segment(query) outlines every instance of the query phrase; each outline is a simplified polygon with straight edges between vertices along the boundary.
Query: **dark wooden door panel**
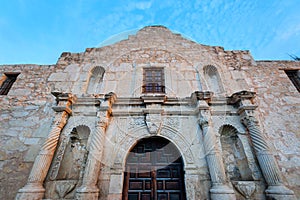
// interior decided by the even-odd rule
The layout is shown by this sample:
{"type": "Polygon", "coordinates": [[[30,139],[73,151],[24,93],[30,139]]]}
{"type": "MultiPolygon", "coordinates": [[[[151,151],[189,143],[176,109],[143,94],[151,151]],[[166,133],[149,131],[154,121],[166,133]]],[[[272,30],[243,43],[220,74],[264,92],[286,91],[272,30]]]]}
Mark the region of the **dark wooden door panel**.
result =
{"type": "Polygon", "coordinates": [[[186,200],[185,192],[184,179],[183,164],[181,156],[175,146],[165,139],[156,137],[141,140],[131,151],[127,159],[126,165],[126,169],[124,177],[123,200],[186,200]]]}

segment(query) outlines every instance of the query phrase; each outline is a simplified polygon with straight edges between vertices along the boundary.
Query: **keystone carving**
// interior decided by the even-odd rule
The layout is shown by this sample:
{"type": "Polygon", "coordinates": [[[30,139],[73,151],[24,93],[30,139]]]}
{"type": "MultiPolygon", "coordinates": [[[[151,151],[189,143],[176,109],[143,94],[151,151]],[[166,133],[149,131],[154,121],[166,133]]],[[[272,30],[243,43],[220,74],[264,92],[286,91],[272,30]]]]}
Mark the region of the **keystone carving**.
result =
{"type": "Polygon", "coordinates": [[[152,134],[157,134],[159,130],[160,129],[162,124],[161,115],[159,114],[146,114],[146,121],[145,119],[147,127],[151,135],[152,134]]]}

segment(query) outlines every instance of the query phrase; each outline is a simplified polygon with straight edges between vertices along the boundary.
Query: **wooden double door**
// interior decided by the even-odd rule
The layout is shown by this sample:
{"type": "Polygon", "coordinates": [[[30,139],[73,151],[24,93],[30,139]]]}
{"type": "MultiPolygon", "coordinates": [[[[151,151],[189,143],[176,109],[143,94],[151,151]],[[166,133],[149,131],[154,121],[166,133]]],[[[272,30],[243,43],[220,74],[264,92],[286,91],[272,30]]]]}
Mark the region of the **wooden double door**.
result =
{"type": "Polygon", "coordinates": [[[182,157],[176,147],[172,143],[165,139],[160,137],[150,137],[152,138],[141,139],[138,143],[130,152],[127,159],[124,177],[123,194],[123,200],[186,200],[183,165],[182,157]]]}

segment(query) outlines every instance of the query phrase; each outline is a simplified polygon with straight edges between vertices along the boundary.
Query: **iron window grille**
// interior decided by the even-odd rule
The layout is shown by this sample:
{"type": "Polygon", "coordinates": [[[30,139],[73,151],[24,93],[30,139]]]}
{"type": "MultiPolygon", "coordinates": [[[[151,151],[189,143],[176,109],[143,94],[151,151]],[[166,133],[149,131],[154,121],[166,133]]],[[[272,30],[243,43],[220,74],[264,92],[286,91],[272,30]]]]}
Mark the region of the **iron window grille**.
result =
{"type": "Polygon", "coordinates": [[[143,77],[144,82],[142,88],[142,92],[145,93],[165,93],[164,76],[164,72],[163,68],[156,67],[152,67],[150,68],[144,68],[144,73],[143,77]]]}

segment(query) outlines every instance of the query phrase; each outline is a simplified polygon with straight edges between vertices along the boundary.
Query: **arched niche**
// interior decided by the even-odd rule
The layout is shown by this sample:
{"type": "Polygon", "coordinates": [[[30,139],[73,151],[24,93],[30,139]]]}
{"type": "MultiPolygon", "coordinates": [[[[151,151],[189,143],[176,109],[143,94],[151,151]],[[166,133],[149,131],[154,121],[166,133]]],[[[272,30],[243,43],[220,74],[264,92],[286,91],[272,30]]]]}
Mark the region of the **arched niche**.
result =
{"type": "Polygon", "coordinates": [[[100,66],[95,66],[90,72],[90,76],[88,81],[87,94],[97,94],[101,92],[101,88],[103,80],[103,75],[104,77],[105,70],[104,68],[100,66]]]}
{"type": "Polygon", "coordinates": [[[206,81],[208,88],[211,91],[215,93],[213,94],[219,95],[223,93],[224,91],[224,90],[221,79],[216,67],[211,65],[208,65],[203,68],[204,73],[204,77],[206,81]]]}
{"type": "Polygon", "coordinates": [[[75,191],[77,187],[81,185],[81,183],[87,159],[88,153],[87,146],[88,140],[91,130],[88,126],[84,125],[79,125],[75,126],[71,122],[71,125],[67,123],[67,129],[64,129],[64,133],[62,135],[52,163],[51,169],[49,170],[48,179],[45,183],[46,192],[45,193],[45,199],[74,199],[75,191]]]}
{"type": "Polygon", "coordinates": [[[249,167],[248,160],[247,156],[245,152],[243,143],[238,136],[238,132],[236,128],[230,125],[224,125],[219,129],[223,159],[225,166],[226,173],[228,177],[231,181],[246,181],[253,180],[253,177],[251,169],[249,167]]]}
{"type": "Polygon", "coordinates": [[[69,134],[68,142],[65,148],[65,149],[58,173],[56,179],[57,180],[78,180],[82,178],[80,173],[83,173],[83,169],[87,158],[88,152],[87,147],[87,143],[90,133],[90,128],[84,125],[80,125],[78,126],[73,128],[71,132],[69,134]]]}

